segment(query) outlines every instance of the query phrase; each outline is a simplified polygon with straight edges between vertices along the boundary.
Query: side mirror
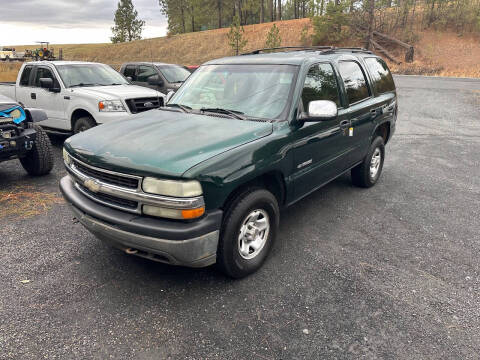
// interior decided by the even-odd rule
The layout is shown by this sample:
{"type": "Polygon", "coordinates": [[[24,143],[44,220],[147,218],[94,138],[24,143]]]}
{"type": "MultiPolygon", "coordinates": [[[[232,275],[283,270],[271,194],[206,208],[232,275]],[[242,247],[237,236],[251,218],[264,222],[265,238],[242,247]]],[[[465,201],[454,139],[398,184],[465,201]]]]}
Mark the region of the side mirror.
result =
{"type": "Polygon", "coordinates": [[[337,105],[333,101],[327,100],[318,100],[309,102],[307,118],[302,119],[307,122],[323,121],[332,120],[336,118],[338,114],[338,110],[337,105]]]}
{"type": "Polygon", "coordinates": [[[49,78],[40,78],[39,80],[41,88],[48,89],[48,90],[53,89],[54,84],[53,79],[49,78]]]}
{"type": "Polygon", "coordinates": [[[164,84],[163,80],[157,75],[153,75],[153,76],[148,77],[147,82],[149,85],[162,87],[164,84]]]}
{"type": "Polygon", "coordinates": [[[166,96],[165,103],[168,103],[171,98],[172,98],[175,93],[174,91],[169,91],[166,96]]]}

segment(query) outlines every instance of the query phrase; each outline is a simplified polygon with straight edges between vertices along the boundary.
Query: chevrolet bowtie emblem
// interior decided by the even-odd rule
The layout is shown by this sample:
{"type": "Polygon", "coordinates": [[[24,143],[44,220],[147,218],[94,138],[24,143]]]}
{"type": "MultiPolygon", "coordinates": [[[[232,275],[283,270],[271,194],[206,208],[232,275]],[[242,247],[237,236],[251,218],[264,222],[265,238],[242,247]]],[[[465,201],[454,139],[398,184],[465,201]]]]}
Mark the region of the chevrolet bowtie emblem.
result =
{"type": "Polygon", "coordinates": [[[84,186],[91,191],[95,193],[96,193],[100,190],[101,186],[99,182],[93,179],[88,179],[84,181],[84,186]]]}

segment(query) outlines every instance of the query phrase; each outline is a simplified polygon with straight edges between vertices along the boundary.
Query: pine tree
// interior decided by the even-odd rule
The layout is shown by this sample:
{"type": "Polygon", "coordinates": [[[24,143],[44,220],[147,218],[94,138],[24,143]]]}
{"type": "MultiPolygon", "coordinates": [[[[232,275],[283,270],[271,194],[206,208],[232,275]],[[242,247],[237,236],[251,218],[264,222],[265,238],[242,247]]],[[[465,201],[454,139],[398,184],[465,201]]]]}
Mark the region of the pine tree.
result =
{"type": "Polygon", "coordinates": [[[278,27],[274,23],[267,35],[266,41],[265,44],[265,48],[269,49],[274,48],[280,47],[281,45],[281,38],[280,36],[278,27]]]}
{"type": "Polygon", "coordinates": [[[240,26],[240,21],[238,17],[239,16],[235,16],[231,25],[229,33],[227,35],[230,47],[233,49],[236,55],[243,51],[248,41],[244,37],[244,30],[243,26],[240,26]]]}
{"type": "Polygon", "coordinates": [[[138,19],[138,12],[135,10],[131,0],[120,0],[118,3],[118,7],[115,13],[114,20],[115,26],[111,28],[113,35],[111,38],[111,42],[116,43],[142,39],[141,38],[141,34],[146,21],[138,19]]]}

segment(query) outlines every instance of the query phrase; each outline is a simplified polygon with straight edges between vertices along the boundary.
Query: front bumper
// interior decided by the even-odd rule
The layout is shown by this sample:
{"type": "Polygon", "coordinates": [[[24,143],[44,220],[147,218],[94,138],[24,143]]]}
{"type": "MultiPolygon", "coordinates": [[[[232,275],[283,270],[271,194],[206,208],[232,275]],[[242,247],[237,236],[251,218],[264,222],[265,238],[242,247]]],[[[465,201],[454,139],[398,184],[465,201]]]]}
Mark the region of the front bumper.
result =
{"type": "Polygon", "coordinates": [[[180,265],[192,267],[202,267],[210,265],[216,262],[216,255],[222,216],[222,210],[211,211],[201,219],[190,222],[184,222],[153,218],[125,212],[102,205],[89,199],[76,189],[71,178],[67,176],[60,180],[60,188],[65,199],[72,209],[77,219],[94,235],[101,240],[128,253],[158,261],[175,265],[180,265]]]}
{"type": "Polygon", "coordinates": [[[15,131],[16,136],[5,138],[0,134],[0,161],[8,160],[25,156],[27,152],[31,149],[36,139],[36,131],[34,128],[30,128],[24,129],[18,126],[14,125],[1,125],[0,128],[1,131],[15,131]],[[16,145],[12,145],[13,142],[16,145]]]}

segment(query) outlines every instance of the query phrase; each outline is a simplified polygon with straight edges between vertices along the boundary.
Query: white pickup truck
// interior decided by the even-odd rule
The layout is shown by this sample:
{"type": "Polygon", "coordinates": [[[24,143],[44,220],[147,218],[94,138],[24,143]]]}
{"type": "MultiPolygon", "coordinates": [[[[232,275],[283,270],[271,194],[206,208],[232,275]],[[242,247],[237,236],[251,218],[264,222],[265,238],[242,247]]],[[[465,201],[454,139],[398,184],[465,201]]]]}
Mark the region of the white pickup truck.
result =
{"type": "Polygon", "coordinates": [[[49,119],[39,123],[43,128],[52,132],[71,132],[78,133],[96,125],[116,120],[129,118],[134,114],[163,106],[165,95],[155,90],[130,84],[125,78],[109,66],[104,64],[87,62],[61,61],[43,61],[39,62],[31,62],[23,64],[19,72],[16,83],[0,83],[0,94],[14,99],[25,107],[40,108],[46,111],[49,119]]]}

